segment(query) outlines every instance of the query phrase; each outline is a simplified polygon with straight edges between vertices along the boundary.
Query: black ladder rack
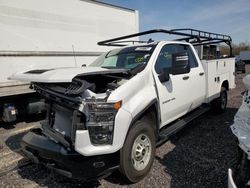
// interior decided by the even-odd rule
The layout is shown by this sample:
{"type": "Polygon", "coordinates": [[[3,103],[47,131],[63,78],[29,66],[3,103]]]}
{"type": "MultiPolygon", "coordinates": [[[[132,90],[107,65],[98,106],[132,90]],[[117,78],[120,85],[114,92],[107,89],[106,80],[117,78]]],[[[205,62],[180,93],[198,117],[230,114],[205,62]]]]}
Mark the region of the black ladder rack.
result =
{"type": "Polygon", "coordinates": [[[202,45],[208,45],[212,44],[225,43],[229,46],[230,50],[230,56],[232,56],[232,40],[230,36],[226,35],[209,32],[193,29],[187,28],[184,28],[180,29],[174,29],[170,30],[160,29],[155,29],[137,33],[119,37],[111,39],[98,42],[98,45],[109,46],[126,46],[128,45],[123,43],[126,43],[131,42],[132,44],[137,43],[149,43],[146,41],[138,41],[134,40],[124,41],[124,39],[129,39],[135,37],[151,34],[157,33],[161,33],[171,35],[173,35],[182,36],[186,38],[179,38],[175,40],[180,41],[185,41],[191,43],[195,46],[202,45]]]}

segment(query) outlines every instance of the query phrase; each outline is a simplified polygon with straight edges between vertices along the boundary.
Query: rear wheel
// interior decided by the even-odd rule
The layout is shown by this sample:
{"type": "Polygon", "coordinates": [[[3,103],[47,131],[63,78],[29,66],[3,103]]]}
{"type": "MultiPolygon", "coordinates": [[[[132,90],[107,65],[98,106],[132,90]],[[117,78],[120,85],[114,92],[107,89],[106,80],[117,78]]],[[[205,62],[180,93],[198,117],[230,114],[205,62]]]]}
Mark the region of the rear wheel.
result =
{"type": "Polygon", "coordinates": [[[211,106],[212,104],[212,110],[215,112],[221,113],[225,111],[227,106],[227,92],[225,88],[223,86],[221,89],[220,96],[221,97],[219,97],[213,101],[212,100],[211,106]]]}
{"type": "Polygon", "coordinates": [[[135,123],[128,133],[126,140],[122,149],[120,153],[120,170],[123,175],[128,182],[134,183],[139,181],[145,177],[148,173],[153,163],[156,145],[155,147],[155,137],[154,130],[152,126],[146,118],[143,118],[135,123]]]}

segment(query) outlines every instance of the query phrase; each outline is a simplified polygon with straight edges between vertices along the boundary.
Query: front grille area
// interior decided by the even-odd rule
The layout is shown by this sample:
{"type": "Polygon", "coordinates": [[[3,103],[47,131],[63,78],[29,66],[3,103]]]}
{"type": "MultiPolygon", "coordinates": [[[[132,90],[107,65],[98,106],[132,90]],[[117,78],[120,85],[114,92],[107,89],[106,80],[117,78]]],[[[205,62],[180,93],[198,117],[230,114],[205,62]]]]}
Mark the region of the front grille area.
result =
{"type": "Polygon", "coordinates": [[[76,130],[82,130],[86,129],[85,126],[85,115],[80,112],[77,110],[72,109],[61,106],[57,104],[51,104],[48,111],[48,121],[49,127],[64,137],[64,139],[68,141],[72,144],[74,144],[75,138],[76,130]]]}
{"type": "Polygon", "coordinates": [[[58,132],[67,137],[71,137],[72,127],[73,111],[71,111],[58,105],[52,105],[52,110],[50,118],[51,120],[50,119],[51,124],[50,124],[52,128],[56,130],[58,132]]]}

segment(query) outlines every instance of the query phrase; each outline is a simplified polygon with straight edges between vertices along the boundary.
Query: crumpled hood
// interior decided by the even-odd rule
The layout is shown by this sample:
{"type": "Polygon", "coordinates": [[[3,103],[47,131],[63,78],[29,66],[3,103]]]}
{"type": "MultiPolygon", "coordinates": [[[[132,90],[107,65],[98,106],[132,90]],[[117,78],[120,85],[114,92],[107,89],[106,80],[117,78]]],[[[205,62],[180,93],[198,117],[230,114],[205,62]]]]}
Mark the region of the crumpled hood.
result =
{"type": "Polygon", "coordinates": [[[8,79],[13,80],[17,80],[27,82],[31,82],[50,83],[62,83],[71,82],[73,78],[79,75],[101,74],[103,74],[124,72],[126,71],[123,69],[107,69],[99,67],[76,67],[72,68],[66,68],[46,69],[33,70],[18,72],[9,77],[8,79]]]}

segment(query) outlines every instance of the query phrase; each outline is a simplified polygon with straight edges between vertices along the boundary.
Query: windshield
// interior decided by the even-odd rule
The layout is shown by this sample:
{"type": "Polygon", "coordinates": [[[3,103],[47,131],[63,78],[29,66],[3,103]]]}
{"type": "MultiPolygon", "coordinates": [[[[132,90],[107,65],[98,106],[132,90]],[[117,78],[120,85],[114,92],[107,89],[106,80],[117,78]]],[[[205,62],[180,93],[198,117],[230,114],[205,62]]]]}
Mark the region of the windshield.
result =
{"type": "Polygon", "coordinates": [[[90,66],[96,66],[104,68],[117,69],[132,69],[138,66],[139,65],[146,65],[148,62],[156,45],[149,45],[145,46],[129,47],[121,49],[116,49],[103,54],[93,62],[90,66]]]}

